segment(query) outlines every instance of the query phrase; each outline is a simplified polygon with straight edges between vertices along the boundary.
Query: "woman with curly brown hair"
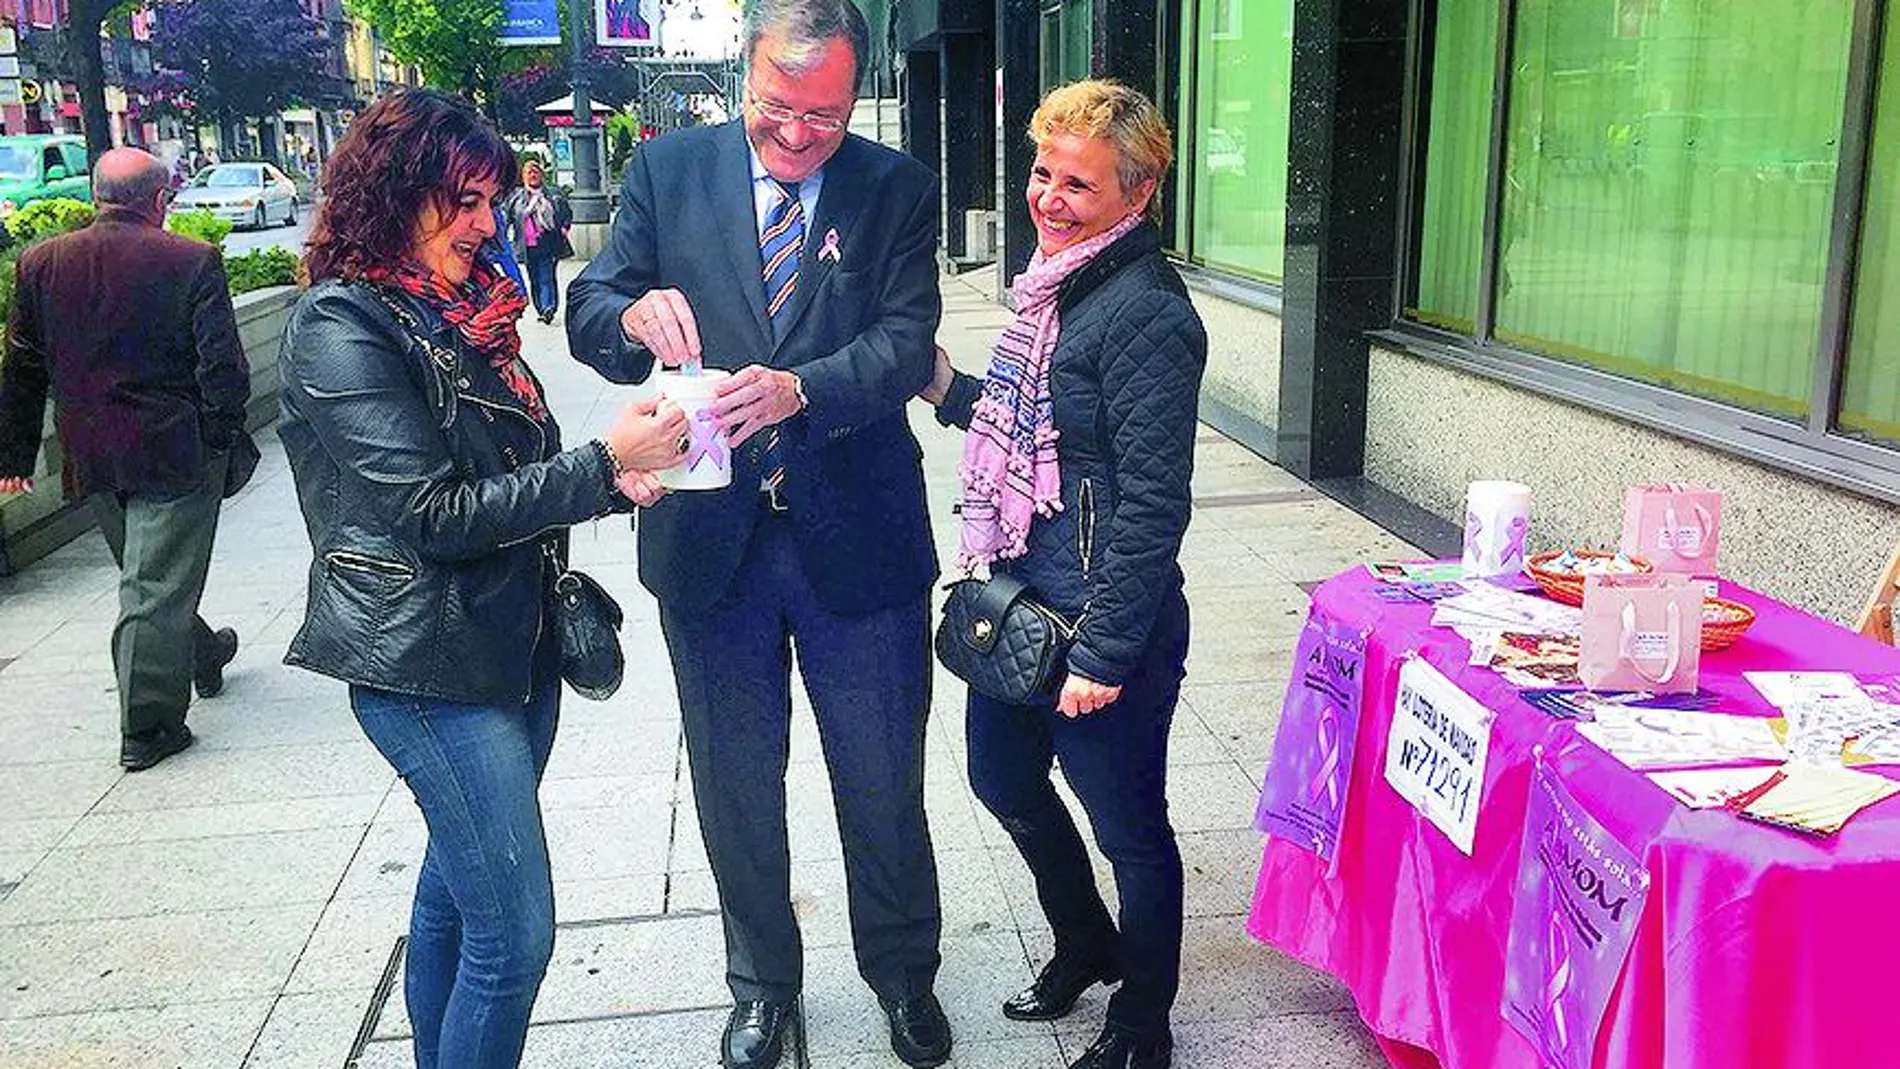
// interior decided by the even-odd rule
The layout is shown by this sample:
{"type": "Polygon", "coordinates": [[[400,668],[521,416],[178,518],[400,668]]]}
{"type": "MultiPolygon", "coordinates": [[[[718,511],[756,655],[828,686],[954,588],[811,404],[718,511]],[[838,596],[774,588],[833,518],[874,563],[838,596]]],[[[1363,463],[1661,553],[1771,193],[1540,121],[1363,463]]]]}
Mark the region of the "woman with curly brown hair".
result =
{"type": "Polygon", "coordinates": [[[306,616],[285,661],[346,681],[357,721],[415,795],[430,832],[412,910],[404,988],[419,1069],[505,1069],[519,1064],[531,1007],[552,951],[554,916],[549,863],[536,791],[556,734],[560,696],[558,652],[545,608],[571,524],[652,501],[661,492],[652,471],[676,463],[687,426],[677,406],[627,405],[602,437],[564,451],[540,385],[521,357],[517,323],[526,305],[519,288],[479,254],[495,230],[493,204],[516,181],[516,160],[495,129],[458,97],[414,89],[384,98],[358,117],[327,163],[328,191],[304,263],[310,282],[284,335],[281,429],[313,547],[306,616]]]}

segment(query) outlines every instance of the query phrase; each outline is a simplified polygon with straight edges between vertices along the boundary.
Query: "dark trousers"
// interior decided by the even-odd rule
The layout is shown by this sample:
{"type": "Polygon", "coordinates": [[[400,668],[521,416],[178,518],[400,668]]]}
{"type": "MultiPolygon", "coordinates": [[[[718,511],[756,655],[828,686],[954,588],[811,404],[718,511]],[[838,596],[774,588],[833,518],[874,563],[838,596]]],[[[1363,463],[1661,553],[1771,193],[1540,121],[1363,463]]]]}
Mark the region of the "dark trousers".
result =
{"type": "Polygon", "coordinates": [[[1188,635],[1187,603],[1178,590],[1163,603],[1142,661],[1126,682],[1118,702],[1072,721],[1055,712],[1053,700],[1034,706],[1009,706],[971,691],[967,708],[968,759],[973,792],[1010,834],[1033,875],[1038,897],[1053,930],[1057,956],[1093,962],[1112,952],[1125,980],[1109,1001],[1108,1024],[1145,1038],[1165,1035],[1179,980],[1183,911],[1183,867],[1166,800],[1167,740],[1184,670],[1188,635]],[[1097,889],[1089,857],[1076,825],[1050,779],[1056,761],[1093,825],[1098,846],[1112,865],[1120,898],[1119,932],[1097,889]]]}
{"type": "Polygon", "coordinates": [[[519,1065],[534,1002],[551,957],[554,938],[554,898],[538,791],[558,726],[561,685],[551,668],[539,671],[530,702],[491,706],[405,695],[354,684],[350,690],[352,708],[365,733],[409,787],[424,815],[429,834],[414,899],[405,963],[405,998],[413,1032],[417,1069],[512,1069],[519,1065]]]}
{"type": "Polygon", "coordinates": [[[112,651],[121,708],[122,735],[139,738],[159,728],[183,725],[190,700],[196,651],[210,641],[211,631],[197,613],[208,572],[224,485],[227,456],[215,454],[198,485],[184,488],[93,494],[94,511],[120,574],[120,613],[112,638],[112,651]]]}
{"type": "Polygon", "coordinates": [[[927,591],[900,606],[859,617],[840,617],[822,608],[807,581],[786,519],[765,516],[724,599],[703,613],[684,614],[662,603],[661,619],[676,677],[699,819],[724,915],[728,981],[735,998],[788,1002],[800,991],[803,948],[791,903],[785,778],[789,753],[791,657],[794,645],[824,751],[842,840],[851,928],[860,974],[882,999],[904,999],[930,991],[939,963],[940,909],[938,885],[923,800],[924,745],[929,696],[927,591]]]}
{"type": "Polygon", "coordinates": [[[539,246],[528,249],[523,264],[529,279],[532,303],[537,312],[545,316],[558,310],[560,293],[557,278],[557,250],[551,246],[558,244],[558,239],[551,236],[546,239],[550,246],[544,250],[539,246]]]}

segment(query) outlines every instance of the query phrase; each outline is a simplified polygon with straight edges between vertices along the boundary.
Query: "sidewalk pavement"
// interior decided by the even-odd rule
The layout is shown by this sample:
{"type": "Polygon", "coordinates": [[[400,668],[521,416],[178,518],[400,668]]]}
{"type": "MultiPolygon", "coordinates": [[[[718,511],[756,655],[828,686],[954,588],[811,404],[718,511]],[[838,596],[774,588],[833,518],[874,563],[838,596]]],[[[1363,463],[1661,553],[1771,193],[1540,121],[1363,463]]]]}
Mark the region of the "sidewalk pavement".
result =
{"type": "MultiPolygon", "coordinates": [[[[216,626],[235,625],[244,642],[222,695],[191,710],[199,745],[144,774],[121,775],[108,636],[116,609],[116,574],[101,539],[90,535],[0,585],[0,1069],[283,1069],[389,1069],[410,1064],[400,982],[400,941],[425,829],[405,789],[357,730],[340,684],[279,663],[301,618],[308,549],[281,444],[266,430],[257,478],[226,510],[202,612],[216,626]]],[[[1244,935],[1261,838],[1249,827],[1309,584],[1360,560],[1406,554],[1410,548],[1215,432],[1198,439],[1195,517],[1183,552],[1194,624],[1188,679],[1173,730],[1170,794],[1188,870],[1185,973],[1175,1018],[1180,1069],[1382,1065],[1342,988],[1244,935]]],[[[543,796],[561,920],[555,959],[535,1010],[527,1066],[695,1068],[712,1064],[727,1006],[717,906],[686,779],[677,705],[652,599],[639,587],[625,522],[577,529],[574,558],[627,607],[628,685],[599,705],[569,696],[543,796]]],[[[983,1069],[1064,1067],[1100,1028],[1103,990],[1093,990],[1070,1019],[1053,1025],[1007,1022],[998,1003],[1031,980],[1052,946],[1021,859],[966,786],[960,684],[939,673],[928,750],[927,795],[946,911],[939,993],[956,1030],[955,1065],[983,1069]]],[[[783,1064],[824,1069],[896,1067],[875,1000],[857,976],[849,948],[839,842],[810,712],[799,700],[789,781],[795,899],[806,932],[805,1041],[783,1064]]],[[[571,442],[599,431],[626,395],[567,358],[560,333],[527,321],[526,344],[571,442]]],[[[962,367],[979,370],[1008,313],[988,300],[992,278],[946,278],[942,341],[962,367]]],[[[956,536],[950,505],[960,441],[918,404],[912,416],[924,446],[937,538],[947,560],[956,536]]]]}

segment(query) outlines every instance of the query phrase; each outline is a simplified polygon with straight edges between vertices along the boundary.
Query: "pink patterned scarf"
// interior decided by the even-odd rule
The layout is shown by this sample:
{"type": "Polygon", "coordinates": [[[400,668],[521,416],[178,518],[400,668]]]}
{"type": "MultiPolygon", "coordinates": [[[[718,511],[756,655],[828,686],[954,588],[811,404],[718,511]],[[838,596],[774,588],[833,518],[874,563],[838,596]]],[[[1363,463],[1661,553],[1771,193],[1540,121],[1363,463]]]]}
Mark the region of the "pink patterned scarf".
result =
{"type": "Polygon", "coordinates": [[[960,476],[963,493],[959,565],[966,569],[1024,555],[1030,527],[1035,515],[1050,516],[1061,509],[1061,487],[1049,384],[1051,360],[1061,331],[1056,298],[1064,280],[1142,222],[1135,212],[1096,236],[1047,258],[1038,249],[1025,271],[1011,282],[1018,315],[993,346],[990,367],[965,440],[960,476]]]}

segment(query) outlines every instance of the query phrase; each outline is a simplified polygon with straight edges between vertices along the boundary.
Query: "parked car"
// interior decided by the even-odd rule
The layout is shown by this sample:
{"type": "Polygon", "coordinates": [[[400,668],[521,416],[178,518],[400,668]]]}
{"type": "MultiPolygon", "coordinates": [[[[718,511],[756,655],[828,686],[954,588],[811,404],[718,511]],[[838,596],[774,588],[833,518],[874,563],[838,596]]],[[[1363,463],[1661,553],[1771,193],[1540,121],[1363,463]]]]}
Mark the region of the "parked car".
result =
{"type": "Polygon", "coordinates": [[[88,202],[92,200],[88,159],[84,141],[81,137],[60,135],[18,135],[0,137],[0,221],[28,203],[46,198],[70,198],[88,202]]]}
{"type": "Polygon", "coordinates": [[[297,221],[297,198],[294,183],[275,166],[266,161],[223,163],[207,168],[194,177],[179,193],[172,206],[175,211],[207,210],[237,227],[262,229],[275,223],[294,225],[297,221]]]}

